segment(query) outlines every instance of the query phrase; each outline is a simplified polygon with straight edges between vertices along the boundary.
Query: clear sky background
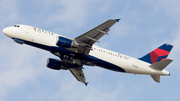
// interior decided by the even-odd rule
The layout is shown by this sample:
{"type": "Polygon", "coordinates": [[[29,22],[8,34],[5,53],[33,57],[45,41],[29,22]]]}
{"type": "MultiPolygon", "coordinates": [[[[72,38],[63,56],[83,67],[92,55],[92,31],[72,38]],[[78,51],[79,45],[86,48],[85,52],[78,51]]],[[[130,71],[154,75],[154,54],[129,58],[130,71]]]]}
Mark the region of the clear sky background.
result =
{"type": "Polygon", "coordinates": [[[180,0],[0,0],[0,29],[17,24],[23,24],[30,25],[72,38],[74,38],[95,27],[108,19],[121,18],[120,22],[115,24],[111,29],[108,36],[105,36],[100,39],[100,43],[96,43],[96,45],[127,55],[138,58],[143,56],[164,43],[168,43],[174,45],[174,46],[168,58],[175,60],[166,68],[171,74],[170,76],[161,77],[161,84],[154,82],[150,76],[142,75],[136,75],[110,71],[99,67],[94,67],[84,66],[84,72],[87,79],[90,83],[87,87],[83,84],[77,81],[69,71],[62,71],[64,70],[57,71],[51,70],[46,67],[47,58],[59,58],[46,51],[25,45],[20,45],[15,43],[1,32],[0,37],[0,101],[176,101],[180,100],[179,94],[180,92],[180,69],[179,65],[180,59],[180,0]]]}

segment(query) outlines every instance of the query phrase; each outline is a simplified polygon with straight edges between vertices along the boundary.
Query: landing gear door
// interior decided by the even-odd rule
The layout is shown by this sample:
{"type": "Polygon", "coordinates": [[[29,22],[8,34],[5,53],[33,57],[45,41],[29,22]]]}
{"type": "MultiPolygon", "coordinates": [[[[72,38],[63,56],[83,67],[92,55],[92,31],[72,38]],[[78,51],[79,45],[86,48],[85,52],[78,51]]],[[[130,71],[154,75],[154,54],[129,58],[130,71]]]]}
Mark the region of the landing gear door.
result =
{"type": "Polygon", "coordinates": [[[134,59],[133,67],[139,68],[138,67],[139,61],[137,60],[139,59],[134,59]]]}

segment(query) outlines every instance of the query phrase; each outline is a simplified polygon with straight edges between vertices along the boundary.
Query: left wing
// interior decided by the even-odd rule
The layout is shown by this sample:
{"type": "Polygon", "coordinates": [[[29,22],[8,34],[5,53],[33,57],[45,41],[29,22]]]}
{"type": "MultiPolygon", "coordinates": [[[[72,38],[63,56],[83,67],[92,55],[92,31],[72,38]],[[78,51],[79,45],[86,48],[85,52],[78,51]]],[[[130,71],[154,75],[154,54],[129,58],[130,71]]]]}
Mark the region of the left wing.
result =
{"type": "Polygon", "coordinates": [[[117,22],[119,22],[120,19],[111,19],[107,21],[98,26],[83,34],[75,38],[76,41],[85,45],[79,45],[78,49],[77,50],[78,53],[81,53],[85,55],[88,55],[90,50],[91,50],[92,45],[96,42],[100,42],[98,40],[104,35],[106,34],[107,35],[109,34],[107,33],[110,29],[109,28],[117,22]]]}
{"type": "Polygon", "coordinates": [[[77,67],[79,68],[69,68],[70,71],[74,76],[77,80],[83,83],[87,86],[88,83],[85,81],[85,77],[83,72],[82,69],[84,68],[81,67],[77,67]]]}
{"type": "Polygon", "coordinates": [[[88,82],[87,84],[86,79],[85,77],[82,69],[85,69],[81,66],[83,66],[81,62],[81,60],[73,58],[75,59],[72,60],[62,59],[63,65],[65,67],[68,69],[69,69],[69,70],[77,80],[83,83],[87,86],[88,82]]]}

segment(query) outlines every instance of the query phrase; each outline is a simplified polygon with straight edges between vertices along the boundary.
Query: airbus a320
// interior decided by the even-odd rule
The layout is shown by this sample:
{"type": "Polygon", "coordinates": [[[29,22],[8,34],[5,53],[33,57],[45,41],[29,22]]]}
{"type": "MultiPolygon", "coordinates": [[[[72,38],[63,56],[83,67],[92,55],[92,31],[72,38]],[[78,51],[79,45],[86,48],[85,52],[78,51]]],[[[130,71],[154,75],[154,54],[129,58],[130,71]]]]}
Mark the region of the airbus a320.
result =
{"type": "Polygon", "coordinates": [[[98,66],[109,70],[126,73],[150,75],[155,82],[160,82],[160,76],[168,76],[171,74],[165,70],[165,67],[170,64],[173,60],[167,58],[173,46],[169,44],[164,44],[152,51],[146,55],[140,58],[135,58],[105,49],[93,44],[100,41],[97,41],[103,36],[108,34],[108,32],[113,25],[121,19],[110,19],[96,27],[73,39],[41,29],[36,27],[25,25],[17,25],[9,27],[3,29],[3,33],[7,36],[12,39],[16,42],[20,44],[25,44],[45,50],[50,52],[60,58],[58,59],[48,58],[47,63],[47,67],[56,70],[69,70],[74,76],[77,80],[87,85],[88,83],[83,72],[83,65],[94,66],[98,66]]]}

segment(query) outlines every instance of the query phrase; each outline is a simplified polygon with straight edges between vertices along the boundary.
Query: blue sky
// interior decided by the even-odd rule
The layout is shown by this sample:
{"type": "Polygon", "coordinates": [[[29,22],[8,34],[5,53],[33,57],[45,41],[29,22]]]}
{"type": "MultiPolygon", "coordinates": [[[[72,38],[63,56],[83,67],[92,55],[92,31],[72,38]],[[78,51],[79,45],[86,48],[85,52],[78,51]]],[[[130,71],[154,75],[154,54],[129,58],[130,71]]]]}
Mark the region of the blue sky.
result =
{"type": "Polygon", "coordinates": [[[89,101],[137,101],[158,101],[173,101],[179,99],[180,84],[180,80],[179,76],[180,68],[178,64],[180,60],[180,43],[180,9],[180,0],[101,0],[46,0],[33,0],[29,1],[21,0],[1,0],[0,3],[1,8],[0,11],[0,29],[17,24],[23,24],[30,25],[50,31],[72,38],[78,36],[109,19],[116,18],[121,18],[120,22],[115,24],[111,29],[108,36],[105,36],[100,39],[100,43],[96,43],[96,45],[127,55],[138,58],[143,56],[154,49],[165,43],[168,43],[174,45],[174,47],[168,58],[175,60],[165,69],[172,73],[170,77],[161,77],[161,84],[154,82],[150,76],[126,74],[107,70],[97,67],[84,66],[84,72],[87,79],[90,83],[87,87],[75,79],[69,71],[54,71],[47,68],[46,63],[47,58],[59,58],[54,56],[49,52],[25,45],[20,45],[15,43],[1,32],[0,37],[0,65],[0,100],[3,101],[43,101],[89,101]]]}

